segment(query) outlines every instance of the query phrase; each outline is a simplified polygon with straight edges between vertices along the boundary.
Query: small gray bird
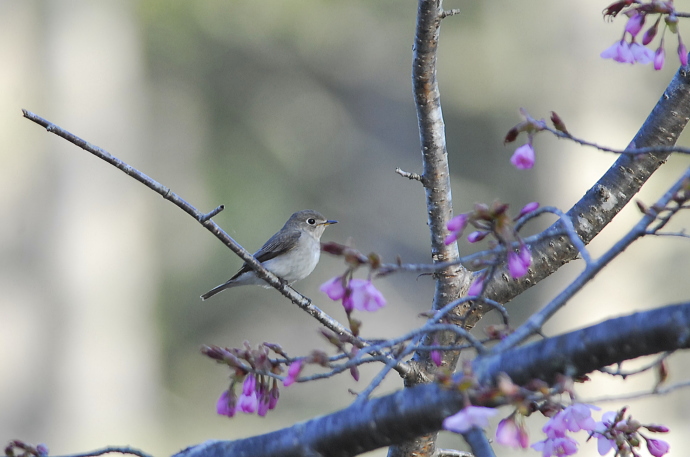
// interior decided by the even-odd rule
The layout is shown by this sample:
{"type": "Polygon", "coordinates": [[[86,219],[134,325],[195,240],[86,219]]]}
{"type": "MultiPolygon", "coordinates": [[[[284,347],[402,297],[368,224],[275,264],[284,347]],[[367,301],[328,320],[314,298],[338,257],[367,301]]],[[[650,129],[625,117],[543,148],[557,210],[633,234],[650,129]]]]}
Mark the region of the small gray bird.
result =
{"type": "MultiPolygon", "coordinates": [[[[320,239],[327,225],[338,223],[334,220],[327,220],[318,212],[311,210],[304,210],[292,214],[281,230],[272,236],[253,256],[267,269],[288,283],[292,283],[305,278],[315,269],[320,257],[320,239]]],[[[224,283],[201,295],[201,299],[205,300],[222,291],[229,288],[244,285],[261,285],[269,287],[263,280],[257,277],[254,271],[245,263],[235,275],[224,283]]]]}

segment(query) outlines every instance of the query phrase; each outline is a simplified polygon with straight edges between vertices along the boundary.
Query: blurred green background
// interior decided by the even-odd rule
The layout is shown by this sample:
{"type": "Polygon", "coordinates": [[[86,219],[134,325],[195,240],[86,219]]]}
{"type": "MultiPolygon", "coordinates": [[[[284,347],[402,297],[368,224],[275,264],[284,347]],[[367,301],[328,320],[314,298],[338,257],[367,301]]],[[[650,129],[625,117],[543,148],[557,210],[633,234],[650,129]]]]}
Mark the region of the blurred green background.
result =
{"type": "MultiPolygon", "coordinates": [[[[316,322],[271,289],[237,288],[202,303],[198,295],[230,277],[242,263],[190,217],[125,175],[21,117],[24,107],[101,147],[169,187],[204,212],[224,203],[226,209],[214,219],[251,252],[257,249],[296,210],[312,208],[341,223],[326,230],[324,241],[351,242],[364,252],[377,251],[386,261],[427,262],[430,256],[424,194],[419,184],[397,176],[395,168],[421,172],[418,132],[410,78],[416,3],[408,0],[347,1],[221,0],[62,1],[0,0],[0,214],[0,443],[14,438],[46,443],[54,454],[76,453],[108,445],[129,444],[160,456],[208,439],[232,439],[273,430],[347,406],[353,400],[347,389],[362,390],[378,367],[364,367],[360,384],[346,376],[284,389],[278,408],[267,417],[243,416],[229,419],[215,415],[215,401],[228,382],[226,370],[198,354],[201,344],[232,346],[272,341],[296,355],[327,346],[318,336],[316,322]]],[[[539,135],[536,140],[537,166],[531,171],[516,171],[508,161],[513,148],[501,144],[506,131],[519,121],[519,106],[539,119],[556,110],[574,134],[614,147],[625,148],[678,67],[672,37],[667,37],[668,65],[663,72],[601,60],[599,53],[621,36],[623,20],[608,25],[600,16],[606,2],[486,1],[456,0],[444,4],[463,13],[443,22],[439,54],[439,76],[452,174],[455,212],[467,212],[475,201],[506,200],[515,211],[531,200],[568,209],[616,158],[539,135]]],[[[688,299],[688,241],[650,238],[630,248],[548,324],[547,334],[569,330],[622,314],[688,299]]],[[[428,309],[433,293],[432,279],[401,274],[378,282],[390,305],[363,320],[365,337],[390,338],[421,324],[418,314],[428,309]]],[[[661,422],[679,430],[687,420],[690,401],[683,394],[635,402],[631,412],[645,422],[661,422]]],[[[514,324],[539,307],[582,268],[575,262],[510,304],[514,324]]],[[[319,284],[344,270],[340,260],[325,255],[315,273],[295,286],[331,315],[343,319],[342,309],[317,291],[319,284]]],[[[650,204],[671,184],[689,160],[675,157],[646,186],[640,198],[650,204]]],[[[650,376],[624,383],[605,382],[582,386],[583,398],[647,388],[654,378],[650,376]]],[[[590,247],[600,254],[640,217],[629,207],[590,247]]],[[[687,433],[668,436],[675,450],[689,445],[687,433]]],[[[400,380],[391,374],[379,394],[401,388],[400,380]]],[[[670,380],[685,379],[682,362],[674,362],[670,380]]],[[[443,435],[442,446],[461,447],[461,439],[443,435]]],[[[539,439],[540,420],[530,419],[533,440],[539,439]]],[[[462,253],[478,249],[461,241],[462,253]]],[[[535,232],[553,219],[527,228],[535,232]]]]}

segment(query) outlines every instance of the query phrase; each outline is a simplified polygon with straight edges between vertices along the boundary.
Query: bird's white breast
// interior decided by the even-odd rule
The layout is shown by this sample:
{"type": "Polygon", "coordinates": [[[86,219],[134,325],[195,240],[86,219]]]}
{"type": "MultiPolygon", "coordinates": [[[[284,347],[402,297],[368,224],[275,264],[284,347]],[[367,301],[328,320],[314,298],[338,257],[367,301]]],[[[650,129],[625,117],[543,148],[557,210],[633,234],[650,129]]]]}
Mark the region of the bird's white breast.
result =
{"type": "Polygon", "coordinates": [[[309,275],[314,269],[318,263],[320,256],[320,242],[313,237],[303,233],[298,242],[298,246],[287,253],[270,260],[263,262],[264,267],[289,283],[303,279],[309,275]]]}

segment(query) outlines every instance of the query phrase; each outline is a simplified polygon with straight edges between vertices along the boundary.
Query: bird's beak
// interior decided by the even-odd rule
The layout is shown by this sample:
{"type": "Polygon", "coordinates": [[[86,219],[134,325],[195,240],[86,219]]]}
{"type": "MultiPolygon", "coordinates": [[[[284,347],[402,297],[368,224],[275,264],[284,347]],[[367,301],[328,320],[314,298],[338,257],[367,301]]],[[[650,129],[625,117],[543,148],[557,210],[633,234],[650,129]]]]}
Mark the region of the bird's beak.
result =
{"type": "Polygon", "coordinates": [[[338,223],[338,221],[334,220],[328,220],[324,222],[323,225],[327,225],[326,226],[338,223]]]}

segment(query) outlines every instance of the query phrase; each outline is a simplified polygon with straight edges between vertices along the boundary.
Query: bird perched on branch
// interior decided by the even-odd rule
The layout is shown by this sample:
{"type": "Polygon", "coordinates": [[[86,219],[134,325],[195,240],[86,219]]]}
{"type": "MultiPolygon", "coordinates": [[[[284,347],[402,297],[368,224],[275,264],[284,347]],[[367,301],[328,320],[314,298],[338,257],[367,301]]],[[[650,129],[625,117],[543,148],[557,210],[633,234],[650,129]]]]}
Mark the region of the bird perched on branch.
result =
{"type": "MultiPolygon", "coordinates": [[[[284,226],[265,243],[253,256],[267,269],[289,284],[307,277],[315,269],[320,257],[320,239],[326,227],[338,222],[334,220],[327,220],[318,212],[311,210],[304,210],[292,214],[284,226]]],[[[202,301],[228,288],[244,285],[260,285],[271,287],[256,275],[255,271],[245,262],[238,272],[226,282],[217,286],[201,296],[202,301]]]]}

